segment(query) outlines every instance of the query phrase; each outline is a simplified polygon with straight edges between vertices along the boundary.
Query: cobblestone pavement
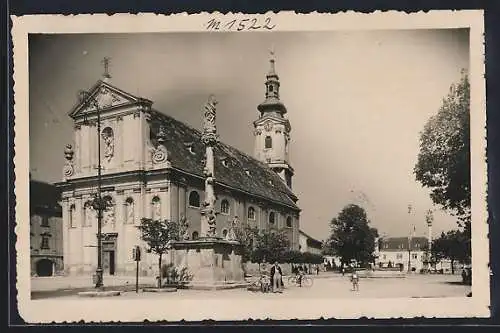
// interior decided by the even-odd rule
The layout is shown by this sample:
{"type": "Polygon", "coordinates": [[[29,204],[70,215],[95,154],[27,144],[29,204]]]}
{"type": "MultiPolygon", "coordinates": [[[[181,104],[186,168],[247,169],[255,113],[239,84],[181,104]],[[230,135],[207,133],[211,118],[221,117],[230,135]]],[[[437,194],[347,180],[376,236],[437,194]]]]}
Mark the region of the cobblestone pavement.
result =
{"type": "MultiPolygon", "coordinates": [[[[139,292],[131,291],[122,293],[119,297],[124,300],[141,299],[160,299],[165,298],[200,299],[216,297],[221,299],[226,298],[252,299],[273,298],[296,298],[300,299],[311,298],[405,298],[455,297],[465,296],[471,291],[471,287],[460,284],[462,278],[458,275],[414,275],[403,278],[372,278],[360,279],[360,291],[351,291],[351,285],[348,277],[336,276],[314,279],[313,287],[286,286],[285,290],[280,294],[253,292],[243,289],[221,290],[214,291],[202,290],[178,290],[177,292],[159,293],[139,292]]],[[[58,297],[62,299],[83,299],[76,295],[58,297]]],[[[87,301],[93,301],[90,297],[87,301]]]]}

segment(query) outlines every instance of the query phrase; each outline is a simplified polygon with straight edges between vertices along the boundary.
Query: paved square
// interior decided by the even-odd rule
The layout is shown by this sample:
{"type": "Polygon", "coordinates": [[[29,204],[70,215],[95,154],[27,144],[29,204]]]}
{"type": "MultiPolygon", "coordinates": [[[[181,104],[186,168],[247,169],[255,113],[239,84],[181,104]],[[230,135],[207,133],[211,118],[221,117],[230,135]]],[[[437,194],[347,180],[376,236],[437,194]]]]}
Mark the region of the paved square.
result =
{"type": "MultiPolygon", "coordinates": [[[[124,300],[141,299],[159,299],[163,298],[200,299],[210,298],[216,295],[218,299],[235,298],[239,299],[286,298],[302,299],[339,298],[422,298],[445,297],[465,297],[471,290],[471,286],[461,285],[461,277],[457,275],[411,275],[404,278],[364,278],[360,280],[360,291],[351,291],[351,284],[348,276],[332,275],[332,276],[316,278],[313,275],[314,283],[312,287],[287,286],[281,294],[254,292],[243,289],[221,290],[214,291],[206,290],[180,290],[176,292],[162,293],[150,293],[130,291],[122,293],[119,298],[124,300]]],[[[57,297],[57,299],[80,299],[84,301],[92,301],[92,298],[81,298],[74,293],[70,295],[57,297]]],[[[43,298],[58,296],[56,291],[52,295],[48,292],[43,298]]]]}

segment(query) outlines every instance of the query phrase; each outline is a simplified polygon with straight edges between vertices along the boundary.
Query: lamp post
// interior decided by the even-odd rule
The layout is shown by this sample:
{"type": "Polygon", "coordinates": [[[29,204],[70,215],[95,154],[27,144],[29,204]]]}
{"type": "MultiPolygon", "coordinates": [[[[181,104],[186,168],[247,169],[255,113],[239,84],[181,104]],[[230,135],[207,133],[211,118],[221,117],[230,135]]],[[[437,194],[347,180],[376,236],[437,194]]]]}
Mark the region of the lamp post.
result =
{"type": "MultiPolygon", "coordinates": [[[[410,233],[408,236],[408,273],[412,272],[411,271],[411,230],[410,233]]],[[[412,206],[410,205],[412,204],[408,205],[408,211],[409,217],[411,216],[412,206]]]]}
{"type": "Polygon", "coordinates": [[[95,285],[95,289],[103,289],[103,280],[102,257],[102,224],[103,210],[106,209],[106,202],[103,201],[101,191],[101,162],[100,141],[101,131],[100,112],[100,108],[97,100],[85,91],[80,91],[79,95],[84,107],[92,105],[95,108],[97,116],[97,145],[98,161],[97,188],[97,192],[93,201],[92,204],[93,209],[97,211],[97,263],[95,285]]]}
{"type": "Polygon", "coordinates": [[[426,220],[428,228],[428,248],[427,246],[428,256],[427,254],[429,264],[429,268],[431,268],[432,244],[432,226],[434,218],[433,216],[433,212],[430,208],[427,212],[426,216],[426,220]]]}

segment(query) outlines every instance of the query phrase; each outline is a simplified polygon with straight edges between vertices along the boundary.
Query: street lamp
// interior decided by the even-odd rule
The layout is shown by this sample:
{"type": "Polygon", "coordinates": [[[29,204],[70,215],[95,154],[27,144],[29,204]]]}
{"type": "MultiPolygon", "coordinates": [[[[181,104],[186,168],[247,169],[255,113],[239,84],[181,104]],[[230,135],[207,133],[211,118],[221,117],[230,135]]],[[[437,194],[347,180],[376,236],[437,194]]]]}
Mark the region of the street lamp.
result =
{"type": "MultiPolygon", "coordinates": [[[[411,230],[410,233],[408,236],[408,273],[412,272],[411,271],[411,241],[412,239],[411,234],[411,230]]],[[[409,217],[411,216],[412,206],[410,205],[412,204],[408,205],[408,211],[409,217]]]]}
{"type": "Polygon", "coordinates": [[[82,101],[83,107],[92,106],[95,108],[97,116],[97,130],[98,138],[97,143],[98,161],[97,192],[92,203],[93,209],[97,211],[97,228],[98,226],[97,235],[97,263],[95,285],[96,289],[103,289],[103,280],[102,257],[102,224],[103,210],[105,210],[107,206],[107,202],[104,201],[101,194],[101,162],[100,139],[101,133],[100,110],[98,101],[86,91],[80,91],[79,94],[80,100],[82,101]]]}
{"type": "Polygon", "coordinates": [[[432,226],[434,218],[433,216],[433,212],[430,208],[427,212],[426,216],[426,220],[428,228],[428,248],[427,246],[428,256],[427,254],[429,265],[429,270],[431,267],[432,245],[432,226]]]}

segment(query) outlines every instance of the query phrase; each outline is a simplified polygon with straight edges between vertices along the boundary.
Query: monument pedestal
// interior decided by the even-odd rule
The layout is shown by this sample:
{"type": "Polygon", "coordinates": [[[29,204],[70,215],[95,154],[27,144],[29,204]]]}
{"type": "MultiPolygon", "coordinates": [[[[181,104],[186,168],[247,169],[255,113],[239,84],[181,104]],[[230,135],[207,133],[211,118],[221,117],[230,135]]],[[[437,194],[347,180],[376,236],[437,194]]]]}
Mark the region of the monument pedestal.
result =
{"type": "Polygon", "coordinates": [[[241,253],[242,247],[238,241],[230,241],[217,238],[202,238],[197,240],[191,240],[179,241],[172,244],[172,258],[174,266],[180,271],[184,269],[189,277],[185,285],[187,288],[202,289],[219,289],[242,288],[246,287],[243,270],[241,253]]]}

